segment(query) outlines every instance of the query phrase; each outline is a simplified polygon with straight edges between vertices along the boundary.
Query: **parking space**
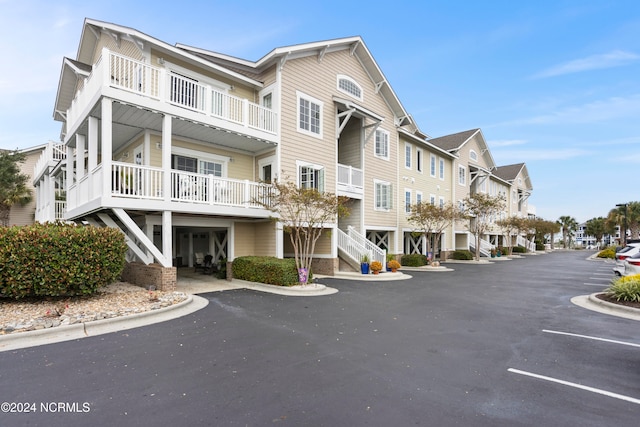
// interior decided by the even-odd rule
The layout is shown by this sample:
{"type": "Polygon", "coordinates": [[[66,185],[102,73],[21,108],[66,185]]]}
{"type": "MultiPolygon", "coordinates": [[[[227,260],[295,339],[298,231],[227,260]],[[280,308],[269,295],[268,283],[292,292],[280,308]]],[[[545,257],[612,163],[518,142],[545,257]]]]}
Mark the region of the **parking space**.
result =
{"type": "Polygon", "coordinates": [[[585,260],[587,253],[575,251],[533,256],[487,265],[454,264],[450,273],[411,272],[411,280],[371,282],[322,278],[321,283],[339,289],[339,293],[321,297],[289,297],[242,289],[203,294],[210,302],[205,309],[172,321],[107,335],[0,354],[0,393],[5,401],[88,401],[92,411],[82,414],[22,414],[22,418],[0,413],[0,425],[63,425],[114,424],[150,426],[177,423],[192,425],[350,425],[597,426],[636,426],[640,393],[640,340],[637,333],[640,322],[589,311],[572,303],[571,298],[607,287],[607,264],[585,260]]]}

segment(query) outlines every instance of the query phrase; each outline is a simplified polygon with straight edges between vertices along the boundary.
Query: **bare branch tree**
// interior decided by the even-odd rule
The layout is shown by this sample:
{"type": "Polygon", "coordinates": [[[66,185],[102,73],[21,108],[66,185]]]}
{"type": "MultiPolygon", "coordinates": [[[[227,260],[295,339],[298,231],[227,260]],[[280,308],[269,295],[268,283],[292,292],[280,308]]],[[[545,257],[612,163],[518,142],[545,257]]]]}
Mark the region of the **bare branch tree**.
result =
{"type": "Polygon", "coordinates": [[[495,197],[484,193],[477,193],[464,198],[465,213],[469,220],[468,228],[475,236],[475,257],[478,262],[480,258],[480,242],[481,236],[487,232],[493,225],[493,219],[497,217],[505,208],[505,198],[502,196],[495,197]]]}
{"type": "Polygon", "coordinates": [[[431,247],[431,242],[433,239],[435,248],[439,247],[442,233],[456,220],[462,218],[460,211],[451,203],[447,203],[442,206],[436,205],[424,201],[411,206],[411,213],[407,220],[426,238],[426,246],[427,253],[434,252],[431,247]]]}
{"type": "Polygon", "coordinates": [[[314,188],[301,188],[291,181],[280,182],[276,181],[272,185],[272,192],[265,198],[260,198],[255,201],[274,213],[273,220],[282,223],[284,231],[288,233],[293,247],[296,267],[302,276],[310,271],[315,250],[316,243],[321,236],[324,229],[331,225],[336,223],[338,218],[350,214],[346,206],[347,198],[326,192],[320,192],[314,188]]]}

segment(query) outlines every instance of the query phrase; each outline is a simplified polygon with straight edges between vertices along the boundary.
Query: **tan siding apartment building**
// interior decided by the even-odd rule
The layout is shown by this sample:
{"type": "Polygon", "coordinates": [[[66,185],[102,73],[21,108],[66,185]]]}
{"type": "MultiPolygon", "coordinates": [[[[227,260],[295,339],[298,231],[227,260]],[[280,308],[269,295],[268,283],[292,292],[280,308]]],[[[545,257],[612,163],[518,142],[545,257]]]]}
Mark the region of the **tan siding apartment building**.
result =
{"type": "MultiPolygon", "coordinates": [[[[179,44],[171,45],[128,27],[86,19],[76,58],[64,58],[53,118],[61,122],[63,161],[41,161],[50,167],[35,172],[35,183],[41,194],[54,198],[50,181],[63,182],[66,193],[65,219],[121,228],[129,237],[130,259],[145,264],[156,263],[167,269],[193,265],[196,253],[211,253],[217,262],[245,255],[290,256],[291,250],[281,224],[270,220],[271,212],[258,202],[274,180],[291,180],[298,185],[349,197],[352,214],[327,224],[316,250],[315,273],[335,274],[339,258],[352,265],[358,263],[360,255],[338,243],[346,239],[377,257],[424,251],[424,246],[408,222],[407,206],[423,200],[438,204],[459,201],[474,191],[481,191],[491,178],[518,190],[520,212],[527,209],[522,197],[531,190],[529,176],[515,176],[513,182],[494,175],[495,165],[480,129],[429,140],[402,105],[362,39],[353,37],[276,48],[257,61],[248,61],[205,49],[179,44]]],[[[469,238],[461,223],[444,233],[441,249],[446,251],[469,247],[469,238]]],[[[50,210],[37,209],[36,220],[49,220],[50,210]]],[[[51,202],[43,196],[38,201],[43,206],[51,202]]]]}

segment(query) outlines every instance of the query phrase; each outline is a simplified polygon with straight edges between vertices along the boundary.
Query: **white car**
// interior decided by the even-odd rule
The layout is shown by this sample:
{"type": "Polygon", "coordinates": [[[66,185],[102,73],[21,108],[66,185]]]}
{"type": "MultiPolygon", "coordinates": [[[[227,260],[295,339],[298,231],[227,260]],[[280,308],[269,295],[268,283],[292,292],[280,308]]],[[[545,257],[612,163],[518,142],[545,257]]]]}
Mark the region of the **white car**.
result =
{"type": "Polygon", "coordinates": [[[621,276],[625,275],[625,260],[629,257],[634,255],[640,252],[640,242],[630,242],[627,246],[623,248],[615,254],[615,266],[613,267],[613,271],[616,275],[621,276]]]}
{"type": "Polygon", "coordinates": [[[634,255],[630,256],[624,260],[624,271],[621,275],[626,276],[640,274],[640,251],[634,255]]]}

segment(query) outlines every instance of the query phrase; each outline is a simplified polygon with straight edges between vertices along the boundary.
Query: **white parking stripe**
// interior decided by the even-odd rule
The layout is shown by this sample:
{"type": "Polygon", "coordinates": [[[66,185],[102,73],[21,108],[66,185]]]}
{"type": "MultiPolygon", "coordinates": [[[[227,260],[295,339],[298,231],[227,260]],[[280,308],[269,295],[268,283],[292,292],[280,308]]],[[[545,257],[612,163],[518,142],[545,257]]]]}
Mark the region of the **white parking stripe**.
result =
{"type": "Polygon", "coordinates": [[[549,330],[543,330],[543,332],[549,333],[569,336],[582,338],[600,341],[618,344],[635,347],[640,347],[640,344],[633,343],[614,340],[596,337],[577,334],[565,332],[549,330]]]}
{"type": "Polygon", "coordinates": [[[583,283],[583,285],[592,286],[597,286],[601,288],[605,287],[604,286],[603,284],[599,284],[587,283],[583,283]]]}
{"type": "Polygon", "coordinates": [[[557,379],[529,372],[519,370],[511,368],[509,368],[508,371],[514,373],[527,376],[568,386],[588,391],[610,397],[626,401],[637,404],[640,404],[640,399],[638,399],[623,395],[579,384],[557,379]]]}
{"type": "Polygon", "coordinates": [[[602,275],[611,276],[614,274],[612,273],[592,273],[596,275],[602,275]]]}

